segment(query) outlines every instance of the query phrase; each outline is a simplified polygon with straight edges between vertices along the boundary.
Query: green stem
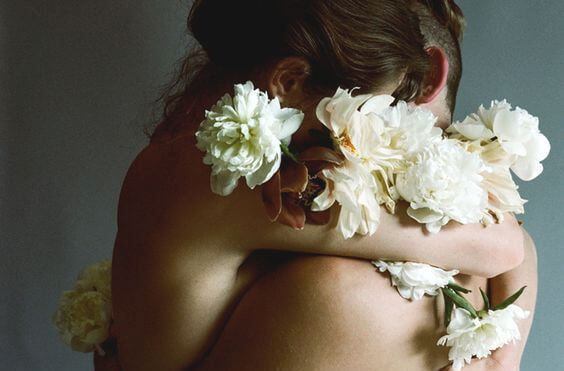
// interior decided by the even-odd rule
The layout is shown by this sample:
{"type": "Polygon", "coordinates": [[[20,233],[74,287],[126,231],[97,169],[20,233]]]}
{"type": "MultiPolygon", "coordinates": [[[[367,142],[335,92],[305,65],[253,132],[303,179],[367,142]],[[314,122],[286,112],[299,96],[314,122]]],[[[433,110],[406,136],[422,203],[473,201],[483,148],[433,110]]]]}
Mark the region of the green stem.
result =
{"type": "Polygon", "coordinates": [[[443,287],[442,290],[445,295],[458,307],[462,308],[468,311],[473,318],[477,318],[478,316],[476,309],[472,305],[472,304],[454,290],[448,287],[443,287]]]}
{"type": "Polygon", "coordinates": [[[280,144],[282,152],[295,162],[297,163],[301,163],[300,162],[296,156],[289,150],[288,146],[287,146],[281,142],[280,144]]]}

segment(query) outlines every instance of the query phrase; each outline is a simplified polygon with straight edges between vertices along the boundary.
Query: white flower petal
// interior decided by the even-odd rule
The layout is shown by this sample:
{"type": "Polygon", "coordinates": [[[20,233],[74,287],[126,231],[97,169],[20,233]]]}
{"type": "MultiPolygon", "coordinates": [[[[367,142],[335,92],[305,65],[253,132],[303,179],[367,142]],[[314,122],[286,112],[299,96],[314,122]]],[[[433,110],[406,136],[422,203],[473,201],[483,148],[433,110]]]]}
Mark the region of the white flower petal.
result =
{"type": "Polygon", "coordinates": [[[232,193],[238,184],[238,180],[241,175],[235,172],[227,171],[221,171],[216,174],[210,174],[210,184],[212,192],[222,196],[226,196],[232,193]]]}
{"type": "Polygon", "coordinates": [[[457,270],[447,271],[421,263],[405,262],[387,262],[380,260],[371,263],[382,272],[388,271],[391,277],[393,285],[397,287],[399,293],[404,299],[417,300],[421,299],[424,294],[432,295],[433,296],[438,294],[440,289],[453,280],[453,276],[459,273],[457,270]]]}
{"type": "Polygon", "coordinates": [[[390,106],[395,100],[395,98],[389,95],[377,95],[367,100],[363,105],[360,110],[361,113],[365,115],[369,113],[380,113],[390,106]]]}
{"type": "Polygon", "coordinates": [[[436,222],[442,219],[443,213],[438,212],[428,208],[423,207],[415,209],[410,206],[407,210],[407,214],[412,218],[418,222],[424,224],[436,222]]]}
{"type": "Polygon", "coordinates": [[[249,188],[253,189],[257,186],[265,183],[272,178],[272,177],[278,170],[280,166],[281,160],[281,153],[279,153],[273,161],[268,162],[264,161],[261,167],[257,171],[246,176],[246,181],[249,188]]]}
{"type": "Polygon", "coordinates": [[[470,363],[473,356],[480,358],[487,357],[491,352],[508,343],[516,341],[520,338],[519,329],[515,321],[526,318],[530,314],[515,305],[511,305],[503,310],[491,311],[479,318],[472,319],[469,313],[465,310],[460,308],[454,308],[451,321],[447,329],[447,335],[440,338],[437,344],[442,345],[450,346],[449,354],[449,358],[459,369],[463,367],[465,363],[470,363]]]}
{"type": "Polygon", "coordinates": [[[303,120],[303,113],[298,110],[290,108],[281,108],[278,98],[269,101],[267,93],[254,89],[253,83],[249,81],[244,84],[238,84],[234,86],[235,96],[232,98],[227,94],[210,109],[206,111],[206,119],[200,123],[199,129],[196,133],[197,143],[197,148],[206,153],[202,162],[213,167],[210,183],[213,192],[222,195],[229,195],[237,185],[237,179],[242,176],[247,179],[247,184],[252,188],[269,180],[279,167],[281,154],[281,139],[285,145],[290,143],[291,135],[296,132],[303,120]]]}
{"type": "Polygon", "coordinates": [[[468,116],[462,123],[455,123],[446,131],[451,132],[453,127],[457,132],[461,134],[465,137],[471,140],[486,139],[490,139],[495,136],[493,132],[482,122],[474,119],[468,116]]]}
{"type": "Polygon", "coordinates": [[[304,113],[293,109],[283,113],[286,115],[283,117],[278,117],[282,122],[281,130],[278,138],[286,144],[284,145],[289,145],[290,141],[290,137],[298,130],[302,123],[304,118],[304,113]]]}

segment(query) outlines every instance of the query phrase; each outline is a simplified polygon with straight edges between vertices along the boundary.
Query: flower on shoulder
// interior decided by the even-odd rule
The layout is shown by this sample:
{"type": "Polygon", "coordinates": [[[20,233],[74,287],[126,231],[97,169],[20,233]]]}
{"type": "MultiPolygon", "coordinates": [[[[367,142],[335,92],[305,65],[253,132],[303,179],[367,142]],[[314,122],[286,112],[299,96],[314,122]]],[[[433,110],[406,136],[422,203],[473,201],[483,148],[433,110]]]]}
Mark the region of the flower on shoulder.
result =
{"type": "Polygon", "coordinates": [[[456,270],[446,271],[442,269],[431,266],[427,264],[411,262],[397,262],[378,260],[371,263],[382,272],[388,271],[392,281],[392,285],[396,287],[400,295],[404,298],[410,300],[419,300],[426,294],[432,296],[436,296],[439,292],[441,288],[454,281],[453,277],[460,272],[456,270]]]}
{"type": "Polygon", "coordinates": [[[202,162],[212,166],[210,182],[212,191],[217,194],[225,196],[233,192],[237,185],[239,178],[245,177],[246,183],[251,189],[270,180],[280,167],[282,152],[281,146],[288,146],[292,135],[297,131],[303,121],[304,115],[301,111],[291,108],[281,108],[278,98],[269,99],[267,93],[254,88],[253,83],[249,81],[244,84],[238,84],[234,86],[235,93],[233,97],[226,93],[205,115],[206,119],[201,122],[199,130],[196,132],[197,148],[206,153],[202,162]]]}
{"type": "Polygon", "coordinates": [[[398,174],[396,182],[398,192],[410,205],[407,211],[408,215],[419,222],[426,225],[426,229],[433,234],[439,232],[442,226],[453,220],[464,224],[480,222],[487,207],[487,192],[481,187],[482,173],[489,170],[477,154],[468,152],[455,140],[447,139],[433,143],[415,156],[408,166],[406,170],[398,174]]]}
{"type": "Polygon", "coordinates": [[[437,345],[445,345],[451,347],[449,351],[449,360],[453,362],[453,369],[457,371],[461,370],[465,364],[470,364],[472,357],[484,358],[490,355],[492,351],[501,347],[508,343],[520,340],[520,333],[516,321],[527,318],[530,313],[516,305],[512,304],[503,309],[495,310],[489,310],[480,317],[474,318],[467,310],[460,308],[454,308],[451,320],[447,328],[447,334],[439,339],[437,345]]]}
{"type": "MultiPolygon", "coordinates": [[[[454,123],[446,131],[459,138],[487,144],[491,142],[498,142],[505,155],[503,160],[520,179],[527,181],[534,179],[543,171],[543,166],[539,163],[546,158],[550,151],[550,144],[547,139],[539,130],[539,119],[533,116],[523,109],[517,107],[513,110],[511,105],[505,100],[501,101],[494,100],[488,109],[480,106],[478,112],[470,115],[461,122],[454,123]]],[[[502,160],[500,156],[496,156],[496,162],[502,160]]]]}
{"type": "Polygon", "coordinates": [[[73,290],[63,292],[57,310],[51,319],[58,330],[64,343],[70,346],[73,350],[83,352],[90,352],[97,349],[101,352],[100,344],[106,341],[110,335],[110,328],[112,317],[111,290],[111,261],[104,261],[85,268],[81,272],[73,290]]]}

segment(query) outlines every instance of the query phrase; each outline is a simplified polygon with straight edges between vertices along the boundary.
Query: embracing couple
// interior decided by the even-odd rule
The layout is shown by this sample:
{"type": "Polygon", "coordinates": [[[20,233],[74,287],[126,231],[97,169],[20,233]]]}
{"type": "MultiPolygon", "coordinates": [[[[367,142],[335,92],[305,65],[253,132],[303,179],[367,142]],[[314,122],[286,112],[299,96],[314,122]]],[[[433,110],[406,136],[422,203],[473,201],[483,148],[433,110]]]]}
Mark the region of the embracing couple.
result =
{"type": "MultiPolygon", "coordinates": [[[[314,112],[321,99],[332,95],[337,88],[355,89],[355,94],[386,94],[432,111],[442,129],[450,124],[462,71],[460,47],[465,18],[453,0],[195,0],[188,19],[189,29],[203,50],[187,56],[175,84],[162,96],[165,104],[163,119],[152,134],[150,144],[136,157],[125,178],[119,202],[118,228],[112,264],[113,333],[117,339],[117,356],[95,357],[96,370],[377,370],[449,370],[448,348],[435,345],[444,332],[444,301],[428,297],[412,303],[399,296],[387,277],[378,272],[368,261],[378,259],[421,262],[445,269],[458,269],[457,282],[473,291],[466,297],[476,306],[481,305],[480,287],[495,305],[524,285],[529,286],[517,304],[533,313],[536,293],[536,257],[533,242],[511,213],[507,213],[503,222],[491,225],[448,223],[439,234],[430,234],[406,215],[407,204],[399,202],[393,215],[382,209],[380,224],[375,234],[345,240],[335,227],[339,207],[332,207],[327,225],[306,224],[300,231],[269,220],[265,212],[260,188],[237,187],[227,198],[210,192],[210,168],[204,164],[194,136],[207,110],[236,84],[250,80],[270,97],[278,97],[281,106],[304,111],[303,125],[292,135],[291,148],[298,152],[320,144],[322,127],[314,112]]],[[[517,370],[532,320],[532,316],[519,323],[522,341],[497,349],[487,358],[473,360],[466,370],[517,370]]]]}

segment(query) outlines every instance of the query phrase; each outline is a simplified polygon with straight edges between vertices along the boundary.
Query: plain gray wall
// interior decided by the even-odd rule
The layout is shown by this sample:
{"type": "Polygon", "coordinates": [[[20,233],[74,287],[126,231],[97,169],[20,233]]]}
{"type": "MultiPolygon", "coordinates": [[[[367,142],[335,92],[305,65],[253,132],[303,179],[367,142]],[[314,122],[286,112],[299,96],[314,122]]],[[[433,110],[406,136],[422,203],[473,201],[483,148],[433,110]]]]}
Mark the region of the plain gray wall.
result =
{"type": "MultiPolygon", "coordinates": [[[[91,370],[91,356],[73,352],[61,343],[50,321],[61,291],[71,287],[82,266],[110,256],[115,232],[116,207],[121,183],[128,166],[146,142],[142,128],[151,122],[152,101],[187,44],[184,34],[188,6],[179,1],[103,0],[84,2],[73,0],[19,2],[3,0],[0,4],[0,172],[1,179],[0,220],[0,368],[12,370],[91,370]]],[[[557,316],[564,314],[564,295],[561,291],[564,230],[562,226],[563,188],[564,62],[564,2],[559,0],[535,1],[522,0],[490,1],[461,1],[469,23],[464,43],[464,76],[460,90],[457,118],[492,99],[505,98],[541,117],[541,128],[553,145],[550,157],[544,162],[545,172],[536,180],[521,187],[522,195],[529,200],[523,220],[538,245],[540,285],[536,317],[523,362],[522,370],[559,370],[564,362],[564,321],[557,316]]]]}

